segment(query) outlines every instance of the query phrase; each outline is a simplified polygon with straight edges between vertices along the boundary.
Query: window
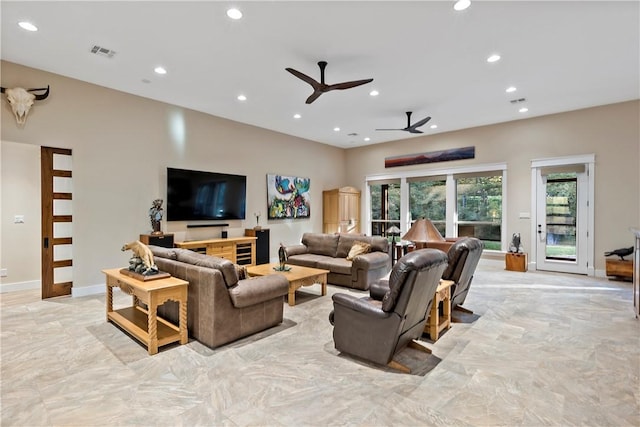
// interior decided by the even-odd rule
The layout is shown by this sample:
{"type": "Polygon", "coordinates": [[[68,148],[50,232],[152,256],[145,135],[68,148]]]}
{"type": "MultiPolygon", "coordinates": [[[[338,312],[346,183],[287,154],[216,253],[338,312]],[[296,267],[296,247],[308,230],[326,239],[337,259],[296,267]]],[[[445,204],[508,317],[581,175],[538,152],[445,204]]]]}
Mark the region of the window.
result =
{"type": "Polygon", "coordinates": [[[399,182],[370,183],[371,205],[371,235],[386,236],[386,230],[393,226],[400,228],[400,183],[399,182]]]}
{"type": "Polygon", "coordinates": [[[498,175],[484,176],[468,176],[456,178],[457,211],[458,215],[457,228],[457,235],[476,237],[483,241],[487,250],[501,250],[502,210],[502,173],[498,175]]]}
{"type": "Polygon", "coordinates": [[[409,208],[412,222],[423,217],[429,219],[443,236],[446,234],[446,178],[414,181],[409,181],[409,208]]]}

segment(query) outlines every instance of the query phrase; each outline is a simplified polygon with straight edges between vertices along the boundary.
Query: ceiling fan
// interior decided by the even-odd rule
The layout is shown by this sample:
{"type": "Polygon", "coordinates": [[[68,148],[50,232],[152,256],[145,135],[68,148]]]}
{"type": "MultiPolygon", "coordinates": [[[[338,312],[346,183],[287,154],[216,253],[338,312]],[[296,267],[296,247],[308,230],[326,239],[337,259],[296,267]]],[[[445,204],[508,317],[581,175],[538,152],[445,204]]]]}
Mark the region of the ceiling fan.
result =
{"type": "Polygon", "coordinates": [[[411,118],[412,112],[406,112],[407,118],[407,127],[399,129],[376,129],[376,131],[406,131],[410,133],[419,134],[424,132],[417,129],[417,128],[422,126],[428,122],[431,118],[430,116],[423,119],[411,125],[411,118]]]}
{"type": "Polygon", "coordinates": [[[287,71],[311,85],[314,91],[306,100],[306,104],[310,104],[318,98],[323,93],[333,90],[342,90],[351,88],[371,82],[374,79],[368,79],[332,84],[330,85],[325,83],[324,71],[327,65],[327,61],[321,61],[317,63],[320,68],[321,76],[320,82],[292,68],[286,68],[287,71]]]}

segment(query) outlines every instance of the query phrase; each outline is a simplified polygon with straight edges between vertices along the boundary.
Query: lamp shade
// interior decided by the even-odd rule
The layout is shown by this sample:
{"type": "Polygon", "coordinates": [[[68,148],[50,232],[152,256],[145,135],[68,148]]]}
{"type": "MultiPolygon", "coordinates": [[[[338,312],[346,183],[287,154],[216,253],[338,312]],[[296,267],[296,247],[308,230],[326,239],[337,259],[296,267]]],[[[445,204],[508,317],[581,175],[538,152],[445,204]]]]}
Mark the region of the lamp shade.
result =
{"type": "Polygon", "coordinates": [[[387,235],[399,235],[401,230],[396,226],[392,226],[386,230],[387,235]]]}
{"type": "Polygon", "coordinates": [[[416,242],[426,242],[435,241],[444,242],[445,238],[440,233],[430,220],[423,218],[415,221],[409,230],[401,239],[416,242]]]}

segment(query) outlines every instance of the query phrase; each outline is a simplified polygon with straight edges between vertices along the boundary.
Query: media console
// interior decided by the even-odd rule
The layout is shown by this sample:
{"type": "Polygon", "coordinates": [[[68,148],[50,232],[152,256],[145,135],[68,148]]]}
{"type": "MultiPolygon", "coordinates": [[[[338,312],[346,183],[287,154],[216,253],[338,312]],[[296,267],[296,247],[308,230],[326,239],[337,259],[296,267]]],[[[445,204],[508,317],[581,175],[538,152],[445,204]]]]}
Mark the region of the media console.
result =
{"type": "Polygon", "coordinates": [[[256,237],[252,237],[244,236],[245,237],[211,239],[205,240],[188,241],[174,242],[175,247],[187,249],[208,255],[227,259],[236,264],[245,265],[256,265],[256,237]]]}

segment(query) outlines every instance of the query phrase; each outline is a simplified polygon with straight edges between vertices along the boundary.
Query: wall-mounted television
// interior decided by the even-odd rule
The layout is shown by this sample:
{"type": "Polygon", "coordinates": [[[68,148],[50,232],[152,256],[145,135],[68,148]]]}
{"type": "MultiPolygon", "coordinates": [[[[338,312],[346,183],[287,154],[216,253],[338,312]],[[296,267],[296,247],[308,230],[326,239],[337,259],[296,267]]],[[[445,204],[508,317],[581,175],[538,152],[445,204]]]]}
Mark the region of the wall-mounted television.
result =
{"type": "Polygon", "coordinates": [[[167,221],[220,220],[245,219],[246,201],[246,176],[200,171],[171,168],[167,168],[167,221]]]}

